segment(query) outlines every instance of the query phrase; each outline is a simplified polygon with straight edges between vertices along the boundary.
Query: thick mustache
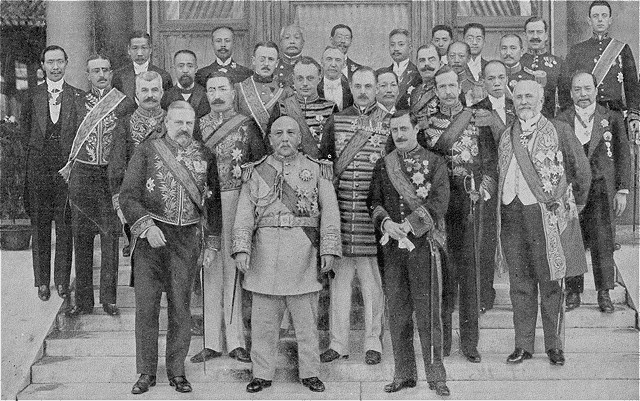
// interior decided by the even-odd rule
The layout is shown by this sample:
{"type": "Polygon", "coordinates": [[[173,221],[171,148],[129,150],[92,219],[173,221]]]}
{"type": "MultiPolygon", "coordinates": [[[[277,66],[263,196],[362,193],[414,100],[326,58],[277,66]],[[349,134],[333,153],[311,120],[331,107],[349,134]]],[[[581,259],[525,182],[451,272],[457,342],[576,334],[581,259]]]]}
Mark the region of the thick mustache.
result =
{"type": "Polygon", "coordinates": [[[427,66],[424,67],[419,70],[422,72],[431,71],[435,71],[435,68],[427,65],[427,66]]]}
{"type": "Polygon", "coordinates": [[[100,78],[99,77],[98,82],[105,82],[108,80],[105,78],[100,78]]]}
{"type": "Polygon", "coordinates": [[[211,103],[212,104],[222,104],[226,103],[222,100],[223,99],[218,98],[214,99],[211,103]]]}
{"type": "Polygon", "coordinates": [[[369,98],[368,96],[364,94],[360,94],[358,97],[358,99],[363,100],[368,100],[369,98]]]}
{"type": "Polygon", "coordinates": [[[394,141],[397,143],[400,143],[408,141],[408,139],[402,138],[398,138],[394,141]]]}
{"type": "Polygon", "coordinates": [[[156,98],[152,97],[148,97],[143,100],[145,102],[157,102],[158,100],[156,98]]]}
{"type": "Polygon", "coordinates": [[[541,41],[541,39],[536,38],[532,38],[530,41],[530,42],[535,43],[540,43],[541,41]]]}

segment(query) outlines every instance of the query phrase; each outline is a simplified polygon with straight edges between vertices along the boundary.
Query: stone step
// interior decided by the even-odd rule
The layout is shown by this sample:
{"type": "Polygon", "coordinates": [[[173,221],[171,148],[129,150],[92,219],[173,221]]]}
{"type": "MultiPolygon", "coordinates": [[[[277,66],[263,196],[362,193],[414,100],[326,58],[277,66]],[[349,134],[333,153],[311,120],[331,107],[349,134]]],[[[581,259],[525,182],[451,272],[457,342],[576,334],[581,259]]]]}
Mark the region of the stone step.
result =
{"type": "MultiPolygon", "coordinates": [[[[608,354],[605,359],[601,354],[573,353],[566,353],[567,360],[564,367],[551,366],[545,354],[541,353],[536,354],[533,359],[518,365],[509,365],[505,363],[507,354],[490,354],[484,355],[482,364],[470,364],[462,355],[456,354],[444,360],[449,380],[509,380],[526,381],[530,380],[627,379],[638,379],[639,356],[637,352],[608,354]]],[[[127,357],[45,357],[32,366],[32,383],[89,383],[130,382],[137,378],[135,356],[127,357]]],[[[365,365],[364,354],[352,354],[349,359],[336,361],[321,365],[319,375],[325,381],[384,381],[392,379],[394,367],[392,354],[388,353],[383,354],[383,361],[378,365],[365,365]]],[[[191,382],[248,381],[251,377],[251,365],[227,359],[208,363],[206,376],[202,364],[185,363],[185,373],[191,382]]],[[[297,361],[290,357],[285,363],[278,363],[275,380],[294,381],[298,380],[297,361]]],[[[166,374],[164,357],[160,357],[157,375],[163,381],[166,374]]],[[[419,368],[418,375],[420,380],[425,380],[424,370],[419,368]]]]}
{"type": "MultiPolygon", "coordinates": [[[[496,292],[495,305],[511,305],[511,301],[509,293],[509,283],[495,283],[494,288],[496,292]]],[[[586,286],[585,290],[581,295],[581,301],[582,305],[598,305],[597,296],[597,292],[592,284],[592,286],[586,286]]],[[[622,285],[617,285],[614,289],[609,292],[611,299],[614,304],[626,304],[626,290],[622,285]]]]}
{"type": "MultiPolygon", "coordinates": [[[[45,356],[61,356],[86,357],[93,356],[135,356],[135,335],[133,331],[113,332],[85,332],[66,331],[55,332],[46,339],[45,356]]],[[[588,328],[571,328],[565,330],[565,351],[573,353],[630,353],[638,350],[638,331],[634,329],[588,328]],[[607,338],[615,338],[617,341],[602,341],[607,338]]],[[[514,340],[514,333],[512,329],[483,329],[480,333],[479,350],[481,354],[502,353],[507,352],[514,340]]],[[[349,349],[352,353],[364,353],[363,344],[364,330],[359,330],[351,330],[349,349]]],[[[193,355],[202,349],[202,337],[194,336],[191,342],[189,356],[193,355]]],[[[536,340],[535,349],[544,350],[543,330],[539,328],[536,332],[536,340]]],[[[321,330],[320,335],[320,349],[328,348],[329,340],[329,333],[321,330]]],[[[383,336],[383,349],[387,352],[391,352],[390,332],[386,331],[383,336]]],[[[164,351],[166,343],[166,334],[162,333],[159,339],[159,349],[164,351]]],[[[420,343],[416,331],[414,339],[414,348],[420,353],[420,343]]],[[[458,335],[458,330],[454,330],[454,352],[459,344],[458,335]]],[[[295,342],[294,338],[287,336],[282,338],[282,342],[295,342]]]]}
{"type": "MultiPolygon", "coordinates": [[[[367,400],[378,399],[436,400],[441,398],[428,388],[427,382],[420,381],[416,387],[391,394],[383,392],[385,381],[363,382],[325,382],[326,391],[322,393],[313,393],[298,383],[290,382],[275,382],[272,387],[255,394],[248,394],[245,390],[246,382],[195,383],[193,392],[188,395],[178,393],[166,383],[166,378],[159,377],[160,382],[147,393],[134,396],[140,400],[163,399],[183,400],[187,399],[288,399],[292,400],[311,399],[363,399],[367,400]]],[[[633,399],[638,399],[638,380],[554,380],[511,381],[447,381],[452,395],[446,399],[633,399]]],[[[83,399],[133,399],[130,390],[136,378],[132,377],[129,381],[114,383],[75,383],[53,384],[31,384],[17,396],[18,400],[63,399],[78,399],[80,393],[83,399]]]]}
{"type": "MultiPolygon", "coordinates": [[[[565,328],[633,328],[636,324],[636,312],[625,305],[617,305],[615,313],[609,314],[601,313],[595,305],[585,305],[566,313],[565,328]]],[[[113,317],[105,314],[100,307],[96,307],[92,315],[84,315],[74,319],[68,318],[62,314],[58,315],[58,328],[62,331],[134,331],[135,308],[122,307],[120,316],[113,317]]],[[[479,323],[480,328],[513,328],[513,314],[510,306],[498,306],[481,315],[479,323]]],[[[166,330],[167,326],[166,308],[162,308],[160,315],[160,330],[166,330]]],[[[453,327],[458,328],[458,312],[453,313],[453,327]]],[[[540,314],[538,314],[537,327],[542,327],[540,314]]],[[[363,329],[358,322],[357,326],[352,324],[352,329],[363,329]]],[[[202,314],[201,310],[196,309],[195,313],[202,314]]]]}

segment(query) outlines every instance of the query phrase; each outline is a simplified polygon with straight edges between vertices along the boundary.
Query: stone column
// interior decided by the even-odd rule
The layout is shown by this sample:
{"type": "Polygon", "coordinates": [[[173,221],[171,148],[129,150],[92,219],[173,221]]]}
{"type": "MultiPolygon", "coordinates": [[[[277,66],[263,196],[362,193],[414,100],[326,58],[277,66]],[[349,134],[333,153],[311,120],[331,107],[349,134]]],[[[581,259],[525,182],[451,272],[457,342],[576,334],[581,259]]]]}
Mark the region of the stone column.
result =
{"type": "Polygon", "coordinates": [[[65,79],[67,83],[85,90],[89,89],[86,73],[86,61],[90,54],[94,52],[94,1],[84,0],[80,1],[46,1],[46,23],[47,45],[55,44],[64,48],[69,58],[65,79]]]}
{"type": "Polygon", "coordinates": [[[113,70],[131,61],[130,60],[127,52],[128,40],[129,35],[133,30],[133,0],[114,0],[110,1],[95,1],[96,25],[96,46],[98,51],[110,57],[113,70]]]}

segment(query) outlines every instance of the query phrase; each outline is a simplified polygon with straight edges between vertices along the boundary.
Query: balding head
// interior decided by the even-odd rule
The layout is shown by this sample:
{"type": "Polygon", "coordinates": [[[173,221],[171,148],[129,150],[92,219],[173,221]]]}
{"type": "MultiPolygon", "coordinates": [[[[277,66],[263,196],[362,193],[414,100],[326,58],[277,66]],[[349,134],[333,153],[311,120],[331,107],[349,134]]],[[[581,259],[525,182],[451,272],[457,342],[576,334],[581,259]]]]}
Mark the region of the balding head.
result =
{"type": "Polygon", "coordinates": [[[513,92],[513,100],[515,108],[519,118],[523,120],[528,120],[536,116],[541,112],[544,99],[544,89],[539,83],[533,80],[523,80],[516,83],[513,92]]]}
{"type": "Polygon", "coordinates": [[[290,157],[294,155],[298,152],[298,147],[301,142],[301,134],[299,125],[294,119],[288,116],[283,116],[275,120],[270,129],[269,139],[271,146],[274,150],[275,154],[282,157],[290,157]]]}

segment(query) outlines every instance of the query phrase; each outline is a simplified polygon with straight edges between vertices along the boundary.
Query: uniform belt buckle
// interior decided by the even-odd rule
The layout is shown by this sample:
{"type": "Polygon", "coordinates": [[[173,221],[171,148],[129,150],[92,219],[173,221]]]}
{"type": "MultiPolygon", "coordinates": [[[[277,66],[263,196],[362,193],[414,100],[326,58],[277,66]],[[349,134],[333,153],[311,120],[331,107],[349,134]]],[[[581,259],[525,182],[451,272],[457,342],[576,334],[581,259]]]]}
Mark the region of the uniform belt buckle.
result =
{"type": "Polygon", "coordinates": [[[286,215],[279,215],[279,226],[282,227],[292,227],[293,221],[293,216],[288,214],[284,214],[286,215]]]}

